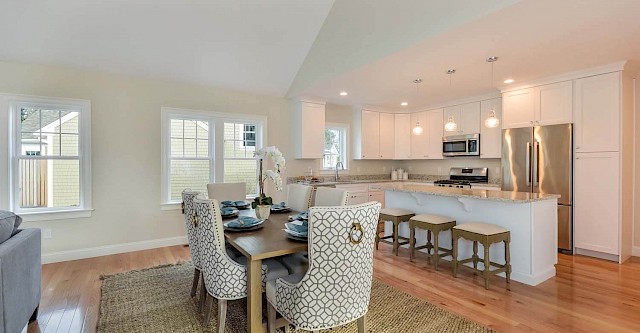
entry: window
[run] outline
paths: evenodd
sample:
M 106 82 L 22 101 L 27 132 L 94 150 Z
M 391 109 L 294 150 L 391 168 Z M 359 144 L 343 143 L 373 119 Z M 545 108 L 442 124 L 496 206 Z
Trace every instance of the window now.
M 328 124 L 325 130 L 325 145 L 322 169 L 335 169 L 337 163 L 342 162 L 346 170 L 347 166 L 347 125 Z
M 241 116 L 211 112 L 163 108 L 162 112 L 163 122 L 163 192 L 162 197 L 163 209 L 175 209 L 175 204 L 181 200 L 181 192 L 187 188 L 206 193 L 206 184 L 214 182 L 245 182 L 247 186 L 247 198 L 257 195 L 257 162 L 253 156 L 256 149 L 262 147 L 263 128 L 266 118 L 257 116 Z
M 55 215 L 44 216 L 49 213 L 64 213 L 83 212 L 79 214 L 67 214 L 58 218 L 85 217 L 90 216 L 91 203 L 90 198 L 91 193 L 90 154 L 90 101 L 85 101 L 16 96 L 17 97 L 4 96 L 3 102 L 9 109 L 10 125 L 10 147 L 11 163 L 9 179 L 11 183 L 10 206 L 16 212 L 27 216 L 41 214 L 42 218 L 30 218 L 31 220 L 46 219 L 56 219 Z
M 212 177 L 213 165 L 213 158 L 209 148 L 210 136 L 209 132 L 210 125 L 208 121 L 204 120 L 192 119 L 172 118 L 170 121 L 170 153 L 169 171 L 170 201 L 174 201 L 181 200 L 181 192 L 185 189 L 189 188 L 197 191 L 206 192 L 206 185 Z
M 224 182 L 246 182 L 246 192 L 247 196 L 256 195 L 258 191 L 257 186 L 258 163 L 254 156 L 256 149 L 256 125 L 243 123 L 231 122 L 224 122 Z

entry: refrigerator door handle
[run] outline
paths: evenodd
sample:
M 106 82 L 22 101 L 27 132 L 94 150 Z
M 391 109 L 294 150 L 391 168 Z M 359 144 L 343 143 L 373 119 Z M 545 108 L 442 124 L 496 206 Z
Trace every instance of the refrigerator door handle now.
M 533 184 L 535 185 L 539 185 L 539 177 L 540 171 L 539 164 L 540 144 L 541 143 L 536 140 L 534 141 L 533 162 L 534 167 L 533 170 Z
M 531 142 L 527 142 L 527 151 L 525 163 L 526 165 L 526 184 L 527 186 L 531 186 L 531 156 L 532 152 L 531 148 Z

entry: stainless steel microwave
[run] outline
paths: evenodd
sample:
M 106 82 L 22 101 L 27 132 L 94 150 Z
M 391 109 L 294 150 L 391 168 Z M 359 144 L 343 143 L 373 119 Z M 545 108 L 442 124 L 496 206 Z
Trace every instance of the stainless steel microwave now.
M 480 156 L 480 134 L 469 134 L 467 135 L 462 135 L 443 137 L 443 156 L 449 157 L 462 156 Z

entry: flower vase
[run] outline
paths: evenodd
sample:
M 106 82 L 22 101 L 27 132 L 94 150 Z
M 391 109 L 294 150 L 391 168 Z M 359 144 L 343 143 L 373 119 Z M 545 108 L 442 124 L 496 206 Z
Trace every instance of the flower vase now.
M 258 219 L 265 220 L 269 218 L 271 209 L 271 205 L 257 205 L 255 209 L 256 216 Z

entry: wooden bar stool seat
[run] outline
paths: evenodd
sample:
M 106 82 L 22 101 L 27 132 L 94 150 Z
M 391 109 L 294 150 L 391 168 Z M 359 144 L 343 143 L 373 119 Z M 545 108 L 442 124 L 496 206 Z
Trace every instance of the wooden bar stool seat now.
M 410 235 L 409 239 L 410 245 L 410 261 L 413 261 L 414 255 L 416 250 L 427 249 L 427 256 L 431 259 L 435 269 L 437 270 L 440 259 L 443 256 L 452 256 L 452 249 L 442 248 L 439 245 L 439 233 L 451 229 L 456 225 L 456 221 L 452 218 L 446 216 L 431 214 L 420 214 L 414 216 L 409 220 L 410 228 Z M 415 233 L 416 228 L 422 229 L 427 231 L 427 244 L 417 247 L 415 246 L 416 242 Z M 433 233 L 433 243 L 430 241 Z M 434 251 L 432 255 L 431 252 L 432 248 Z
M 398 228 L 400 223 L 407 222 L 415 215 L 412 211 L 400 208 L 385 208 L 380 211 L 378 227 L 376 235 L 376 249 L 377 251 L 379 242 L 383 242 L 388 244 L 392 244 L 394 253 L 397 257 L 399 246 L 409 244 L 409 238 L 398 235 Z M 391 221 L 393 224 L 393 231 L 392 235 L 385 235 L 381 238 L 379 233 L 384 232 L 384 221 Z
M 469 223 L 458 225 L 452 228 L 453 266 L 453 276 L 456 277 L 458 268 L 468 262 L 472 262 L 474 270 L 483 274 L 485 288 L 489 290 L 489 277 L 494 274 L 505 273 L 507 284 L 510 284 L 511 265 L 510 264 L 510 231 L 502 227 L 496 225 L 484 223 Z M 505 265 L 490 261 L 489 251 L 491 244 L 503 242 L 505 250 Z M 462 238 L 473 241 L 473 254 L 471 258 L 462 260 L 458 260 L 458 238 Z M 482 259 L 484 265 L 483 270 L 478 270 L 477 266 L 480 259 L 478 255 L 478 243 L 483 244 L 484 255 Z M 498 267 L 494 270 L 491 270 L 491 266 Z

